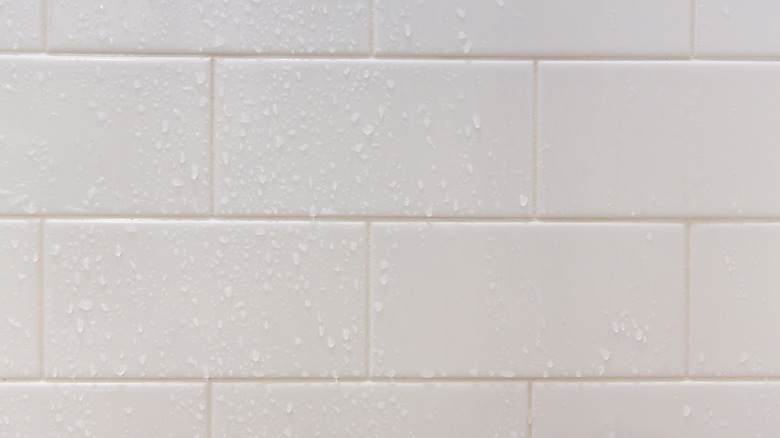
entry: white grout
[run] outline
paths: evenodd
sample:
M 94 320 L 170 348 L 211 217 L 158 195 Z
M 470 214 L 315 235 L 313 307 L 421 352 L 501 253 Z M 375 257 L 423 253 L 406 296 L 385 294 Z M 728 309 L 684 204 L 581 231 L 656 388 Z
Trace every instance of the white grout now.
M 690 258 L 691 250 L 691 223 L 689 222 L 685 224 L 685 309 L 685 366 L 685 376 L 689 378 L 690 374 L 691 353 L 690 350 L 691 328 L 691 290 L 690 286 L 691 282 L 691 262 Z
M 533 97 L 532 101 L 533 109 L 532 123 L 533 171 L 533 176 L 532 211 L 532 216 L 536 218 L 538 215 L 539 178 L 539 90 L 539 65 L 538 61 L 534 61 L 533 70 Z
M 162 215 L 95 215 L 91 216 L 79 215 L 21 215 L 6 214 L 0 216 L 0 220 L 33 220 L 40 219 L 62 221 L 174 221 L 243 222 L 348 222 L 352 223 L 369 222 L 403 222 L 426 223 L 446 222 L 465 223 L 616 223 L 659 224 L 668 223 L 672 224 L 745 223 L 780 223 L 780 217 L 634 217 L 630 218 L 620 217 L 497 217 L 476 217 L 472 216 L 454 217 L 356 216 L 320 216 L 316 217 L 302 216 L 264 216 L 242 215 L 220 216 L 204 215 L 198 216 L 188 215 L 172 216 Z
M 371 238 L 371 230 L 372 226 L 371 222 L 366 222 L 366 259 L 365 281 L 366 291 L 365 314 L 365 375 L 368 379 L 371 375 L 371 319 L 371 247 L 372 243 Z

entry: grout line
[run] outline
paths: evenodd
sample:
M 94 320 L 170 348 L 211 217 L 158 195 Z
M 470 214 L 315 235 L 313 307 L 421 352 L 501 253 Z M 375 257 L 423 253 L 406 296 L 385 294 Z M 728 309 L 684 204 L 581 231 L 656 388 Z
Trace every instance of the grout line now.
M 39 309 L 38 313 L 39 319 L 39 334 L 38 338 L 39 346 L 39 369 L 40 379 L 45 379 L 45 314 L 45 268 L 44 264 L 45 244 L 45 220 L 40 218 L 38 226 L 39 239 L 38 244 L 38 267 L 39 283 L 38 281 L 39 295 L 38 299 L 39 305 Z
M 358 377 L 336 378 L 275 378 L 271 377 L 261 378 L 252 377 L 246 378 L 161 378 L 149 377 L 127 378 L 66 378 L 62 377 L 50 378 L 0 378 L 0 385 L 4 383 L 99 384 L 191 384 L 218 383 L 292 384 L 333 383 L 419 384 L 464 383 L 523 383 L 530 384 L 553 383 L 599 384 L 608 383 L 780 383 L 780 376 L 733 376 L 687 377 L 683 376 L 673 377 L 589 377 L 583 378 L 569 377 L 545 378 L 537 377 L 506 378 L 496 377 L 461 377 L 433 378 L 411 377 L 376 377 L 368 378 Z
M 690 27 L 691 25 L 690 34 L 690 58 L 695 60 L 696 54 L 696 0 L 690 0 L 691 16 L 691 20 Z
M 371 320 L 372 322 L 371 313 L 371 247 L 372 243 L 371 238 L 371 234 L 372 222 L 366 222 L 366 269 L 365 273 L 366 279 L 366 291 L 365 314 L 365 374 L 366 378 L 370 378 L 371 374 Z
M 41 34 L 43 50 L 44 53 L 47 53 L 49 49 L 48 46 L 48 11 L 47 0 L 41 0 Z
M 528 382 L 528 414 L 527 422 L 528 432 L 528 438 L 531 438 L 533 433 L 533 387 L 534 381 L 533 379 Z
M 533 69 L 533 94 L 532 131 L 533 167 L 532 171 L 533 175 L 532 216 L 537 218 L 538 211 L 539 177 L 539 101 L 539 62 L 534 60 Z
M 213 217 L 216 211 L 216 196 L 215 177 L 216 159 L 215 136 L 215 68 L 216 61 L 213 56 L 210 61 L 210 212 Z
M 134 52 L 66 51 L 0 51 L 0 56 L 22 56 L 41 55 L 57 57 L 102 58 L 114 59 L 137 58 L 185 58 L 208 59 L 215 57 L 234 59 L 273 59 L 293 61 L 315 60 L 330 61 L 384 61 L 406 61 L 418 63 L 428 61 L 535 61 L 547 62 L 552 61 L 594 61 L 613 62 L 632 61 L 661 62 L 691 62 L 690 55 L 680 56 L 648 56 L 642 57 L 610 56 L 546 56 L 524 55 L 505 56 L 497 55 L 476 56 L 408 54 L 401 55 L 383 54 L 351 54 L 347 53 L 337 54 L 306 54 L 302 53 L 290 54 L 225 53 L 179 52 Z M 726 61 L 743 61 L 747 60 L 770 61 L 780 61 L 780 57 L 725 57 L 721 58 L 697 58 L 696 61 L 715 59 Z
M 720 56 L 716 55 L 698 56 L 692 60 L 691 55 L 668 57 L 607 57 L 585 56 L 553 56 L 549 57 L 537 56 L 482 56 L 428 55 L 342 54 L 271 54 L 215 53 L 211 54 L 205 53 L 125 52 L 126 53 L 100 52 L 4 51 L 0 49 L 0 56 L 7 57 L 43 56 L 50 57 L 110 60 L 127 59 L 165 58 L 208 59 L 216 57 L 228 59 L 271 60 L 296 61 L 348 61 L 357 62 L 361 61 L 384 62 L 390 61 L 420 63 L 441 61 L 452 62 L 502 62 L 520 61 L 529 62 L 647 62 L 669 63 L 750 62 L 762 62 L 773 63 L 780 62 L 780 56 Z
M 691 224 L 686 222 L 685 227 L 685 309 L 685 376 L 690 378 L 690 365 L 691 361 L 690 342 L 690 322 L 691 294 L 690 290 L 691 272 L 690 262 L 691 246 Z
M 212 438 L 213 412 L 213 405 L 212 396 L 213 392 L 212 383 L 211 379 L 209 378 L 206 383 L 206 433 L 206 438 Z
M 93 216 L 75 215 L 15 215 L 0 215 L 0 220 L 29 220 L 40 219 L 64 221 L 169 221 L 267 222 L 390 222 L 436 223 L 440 222 L 461 223 L 593 223 L 682 224 L 687 223 L 706 224 L 723 223 L 734 224 L 757 223 L 780 223 L 780 217 L 606 217 L 519 217 L 507 216 L 485 217 L 436 217 L 414 216 L 407 217 L 397 216 L 323 216 L 319 217 L 289 215 L 269 216 L 235 215 L 226 216 L 198 215 L 138 215 L 134 216 L 120 215 L 97 215 Z
M 377 0 L 369 0 L 369 53 L 372 58 L 375 56 L 375 45 L 376 23 L 376 4 Z

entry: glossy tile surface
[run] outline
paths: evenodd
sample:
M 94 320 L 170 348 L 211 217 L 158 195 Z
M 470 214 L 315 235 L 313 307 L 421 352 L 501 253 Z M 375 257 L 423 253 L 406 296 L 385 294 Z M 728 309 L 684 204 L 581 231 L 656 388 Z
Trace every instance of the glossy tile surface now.
M 181 1 L 171 0 L 132 2 L 120 0 L 48 0 L 48 17 L 49 46 L 55 51 L 78 51 L 152 53 L 277 54 L 324 54 L 329 55 L 367 53 L 369 46 L 369 5 L 367 0 L 356 0 L 348 2 L 329 0 L 315 2 L 238 0 L 224 1 L 196 0 Z
M 444 216 L 529 216 L 531 211 L 533 191 L 532 116 L 532 64 L 527 62 L 446 62 L 346 61 L 228 60 L 217 63 L 216 84 L 216 212 L 226 215 L 275 215 L 314 216 L 342 215 L 439 217 Z
M 132 383 L 128 384 L 42 383 L 0 383 L 0 427 L 6 437 L 140 437 L 207 437 L 206 385 L 201 383 Z
M 378 223 L 371 226 L 371 356 L 372 376 L 459 377 L 517 377 L 680 376 L 684 373 L 684 328 L 685 308 L 684 269 L 684 234 L 682 225 L 640 224 L 524 224 L 449 223 L 423 224 Z
M 0 50 L 19 51 L 25 50 L 40 51 L 43 47 L 41 12 L 41 0 L 3 0 L 0 4 Z
M 770 217 L 780 214 L 780 176 L 776 164 L 780 159 L 780 148 L 776 147 L 780 126 L 773 121 L 780 108 L 780 65 L 774 63 L 678 62 L 541 62 L 539 68 L 539 213 L 546 217 L 730 217 L 749 216 Z
M 137 58 L 89 58 L 34 56 L 0 56 L 0 75 L 3 83 L 0 100 L 0 214 L 146 214 L 183 214 L 206 213 L 210 207 L 210 121 L 209 61 L 202 59 Z
M 46 375 L 52 377 L 100 377 L 113 378 L 148 377 L 324 377 L 364 375 L 365 277 L 365 229 L 363 224 L 318 223 L 117 221 L 50 221 L 46 227 Z
M 768 56 L 777 57 L 780 53 L 780 27 L 776 26 L 780 18 L 780 5 L 776 1 L 766 0 L 741 1 L 736 0 L 696 0 L 696 56 L 742 58 Z
M 330 383 L 255 384 L 217 383 L 213 389 L 214 402 L 213 437 L 264 436 L 304 437 L 311 436 L 410 436 L 527 437 L 527 387 L 525 383 L 450 383 L 446 384 Z
M 780 341 L 780 322 L 777 317 L 780 306 L 780 297 L 777 293 L 777 286 L 780 282 L 780 224 L 703 224 L 692 227 L 691 245 L 691 374 L 698 376 L 780 376 L 780 354 L 776 347 Z
M 40 367 L 40 297 L 39 290 L 40 282 L 39 225 L 37 221 L 1 220 L 0 226 L 0 378 L 38 376 Z
M 555 56 L 688 56 L 690 42 L 690 5 L 684 1 L 668 0 L 642 0 L 627 2 L 615 0 L 429 0 L 377 0 L 376 19 L 376 49 L 379 54 L 411 55 L 484 56 L 488 55 Z
M 780 407 L 780 386 L 776 383 L 734 382 L 730 383 L 704 382 L 675 382 L 664 383 L 535 383 L 533 389 L 533 437 L 538 438 L 555 438 L 573 435 L 587 437 L 673 437 L 704 438 L 757 437 L 770 436 L 780 427 L 780 418 L 776 415 Z

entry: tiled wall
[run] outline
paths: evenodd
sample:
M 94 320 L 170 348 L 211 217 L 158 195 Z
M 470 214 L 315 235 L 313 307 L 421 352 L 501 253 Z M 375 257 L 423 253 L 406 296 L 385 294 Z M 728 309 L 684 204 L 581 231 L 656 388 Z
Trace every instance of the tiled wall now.
M 328 436 L 437 437 L 769 437 L 780 430 L 780 67 L 780 1 L 704 0 L 230 0 L 0 0 L 0 436 L 187 437 Z

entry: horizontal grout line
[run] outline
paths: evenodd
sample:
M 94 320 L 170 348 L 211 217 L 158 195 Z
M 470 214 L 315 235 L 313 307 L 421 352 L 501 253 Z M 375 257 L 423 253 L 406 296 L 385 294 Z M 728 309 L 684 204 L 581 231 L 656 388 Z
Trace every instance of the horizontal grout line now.
M 223 53 L 155 52 L 110 52 L 92 51 L 88 52 L 70 51 L 0 51 L 0 56 L 47 56 L 51 57 L 140 58 L 158 58 L 237 59 L 302 60 L 354 60 L 377 61 L 387 60 L 406 61 L 538 61 L 542 62 L 549 61 L 641 61 L 708 62 L 712 61 L 725 62 L 780 62 L 780 56 L 735 57 L 702 56 L 690 57 L 690 55 L 670 56 L 546 56 L 520 55 L 495 55 L 473 56 L 445 55 L 418 55 L 410 54 L 406 55 L 356 54 L 279 54 Z
M 683 377 L 590 377 L 586 378 L 566 377 L 556 377 L 546 378 L 538 377 L 503 378 L 467 377 L 430 378 L 412 377 L 378 377 L 366 378 L 362 377 L 326 378 L 200 378 L 42 378 L 0 378 L 0 383 L 45 383 L 56 384 L 67 383 L 90 384 L 128 384 L 163 383 L 173 384 L 180 383 L 250 383 L 254 384 L 265 383 L 271 384 L 326 383 L 407 383 L 413 384 L 436 383 L 590 383 L 684 383 L 688 382 L 699 383 L 762 383 L 766 382 L 780 383 L 780 376 L 774 377 Z
M 393 216 L 268 216 L 236 215 L 226 216 L 205 214 L 207 215 L 173 215 L 169 216 L 147 215 L 101 215 L 87 216 L 65 215 L 0 215 L 0 220 L 52 220 L 75 221 L 177 221 L 232 222 L 237 221 L 282 222 L 396 222 L 431 223 L 447 222 L 454 223 L 568 223 L 572 222 L 585 223 L 667 223 L 677 224 L 690 223 L 694 224 L 723 223 L 780 223 L 780 216 L 776 217 L 635 217 L 631 218 L 619 217 L 463 217 L 425 217 L 413 216 L 409 217 Z

